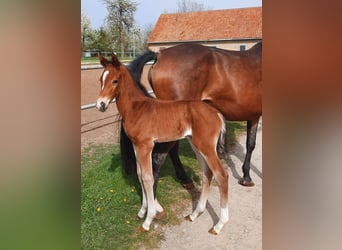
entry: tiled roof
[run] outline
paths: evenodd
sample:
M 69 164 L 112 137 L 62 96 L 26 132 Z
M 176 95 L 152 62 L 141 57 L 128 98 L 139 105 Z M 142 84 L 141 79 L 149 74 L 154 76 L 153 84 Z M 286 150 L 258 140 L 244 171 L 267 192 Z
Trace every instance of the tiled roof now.
M 205 41 L 210 40 L 233 39 L 260 38 L 262 37 L 262 7 L 256 7 L 254 8 L 245 8 L 237 9 L 217 10 L 185 13 L 165 14 L 161 14 L 155 26 L 148 39 L 148 43 L 181 41 Z

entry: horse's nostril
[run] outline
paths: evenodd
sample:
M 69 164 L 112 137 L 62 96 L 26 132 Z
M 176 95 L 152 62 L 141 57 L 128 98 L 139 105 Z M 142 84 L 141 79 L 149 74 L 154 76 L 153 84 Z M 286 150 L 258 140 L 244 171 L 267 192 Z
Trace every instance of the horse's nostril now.
M 100 103 L 101 108 L 105 108 L 105 103 L 103 102 Z

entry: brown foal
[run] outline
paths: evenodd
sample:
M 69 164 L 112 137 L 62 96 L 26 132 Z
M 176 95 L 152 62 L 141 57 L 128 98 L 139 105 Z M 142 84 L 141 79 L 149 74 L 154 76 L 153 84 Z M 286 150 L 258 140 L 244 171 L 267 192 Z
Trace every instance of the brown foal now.
M 182 138 L 187 138 L 193 149 L 200 164 L 203 174 L 201 195 L 196 208 L 188 217 L 193 222 L 205 209 L 211 181 L 214 176 L 218 184 L 220 192 L 220 202 L 221 212 L 219 221 L 209 232 L 217 235 L 229 218 L 228 207 L 228 172 L 222 165 L 217 155 L 216 148 L 218 143 L 222 142 L 225 128 L 225 123 L 221 114 L 214 108 L 201 101 L 166 101 L 148 97 L 141 91 L 128 70 L 117 58 L 113 53 L 111 62 L 99 54 L 99 58 L 104 70 L 100 78 L 101 88 L 96 104 L 97 109 L 104 112 L 115 97 L 118 110 L 122 118 L 124 129 L 133 144 L 137 162 L 137 172 L 142 189 L 142 205 L 138 215 L 142 219 L 147 214 L 140 230 L 148 231 L 153 218 L 163 214 L 164 210 L 154 196 L 153 189 L 154 177 L 153 179 L 151 154 L 155 143 L 160 142 L 176 141 Z

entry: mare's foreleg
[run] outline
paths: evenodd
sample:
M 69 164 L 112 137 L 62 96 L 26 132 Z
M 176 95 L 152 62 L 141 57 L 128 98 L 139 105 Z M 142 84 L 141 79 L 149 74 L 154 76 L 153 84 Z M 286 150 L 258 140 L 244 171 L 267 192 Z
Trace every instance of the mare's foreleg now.
M 157 212 L 156 217 L 157 219 L 161 219 L 166 217 L 166 213 L 164 211 L 162 207 L 159 203 L 157 199 L 157 188 L 159 179 L 159 175 L 162 164 L 164 163 L 167 156 L 167 153 L 159 153 L 155 151 L 156 147 L 155 147 L 152 153 L 152 163 L 154 182 L 153 187 L 153 191 L 155 200 L 155 204 Z
M 181 162 L 179 158 L 178 150 L 179 146 L 179 142 L 177 141 L 174 146 L 170 149 L 169 154 L 172 162 L 175 169 L 176 175 L 179 180 L 184 188 L 189 190 L 194 188 L 194 185 L 192 181 L 187 175 Z
M 250 163 L 252 154 L 256 144 L 256 137 L 258 124 L 260 117 L 256 119 L 247 121 L 247 130 L 246 149 L 246 153 L 244 162 L 242 168 L 243 173 L 243 177 L 239 182 L 241 185 L 246 186 L 254 186 L 254 184 L 250 176 Z

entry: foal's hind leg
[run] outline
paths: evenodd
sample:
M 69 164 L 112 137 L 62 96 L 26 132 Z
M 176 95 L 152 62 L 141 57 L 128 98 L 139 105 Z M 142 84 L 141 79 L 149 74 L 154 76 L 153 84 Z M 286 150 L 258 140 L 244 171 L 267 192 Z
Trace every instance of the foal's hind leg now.
M 256 119 L 247 121 L 247 129 L 246 150 L 246 154 L 244 162 L 242 168 L 243 173 L 243 177 L 239 182 L 241 185 L 246 186 L 254 186 L 254 184 L 250 176 L 250 164 L 252 153 L 255 147 L 256 141 L 256 137 L 258 124 L 260 117 Z
M 200 214 L 204 212 L 206 205 L 210 188 L 211 181 L 213 176 L 212 172 L 208 167 L 203 157 L 197 150 L 194 146 L 192 146 L 202 170 L 202 189 L 200 197 L 196 207 L 194 211 L 190 215 L 186 217 L 187 220 L 194 221 Z
M 193 143 L 198 149 L 206 160 L 207 164 L 211 171 L 219 187 L 220 195 L 220 217 L 219 221 L 213 228 L 208 231 L 213 234 L 218 234 L 226 223 L 227 223 L 229 219 L 228 204 L 228 173 L 221 163 L 217 155 L 216 149 L 216 145 L 211 145 L 210 142 L 199 141 L 195 140 L 196 138 L 194 137 Z
M 213 234 L 218 234 L 226 223 L 227 223 L 229 219 L 228 202 L 228 174 L 227 170 L 223 167 L 218 158 L 216 154 L 216 152 L 213 153 L 215 154 L 207 155 L 206 154 L 208 164 L 212 171 L 214 175 L 214 177 L 219 187 L 220 195 L 220 218 L 218 222 L 209 232 Z

